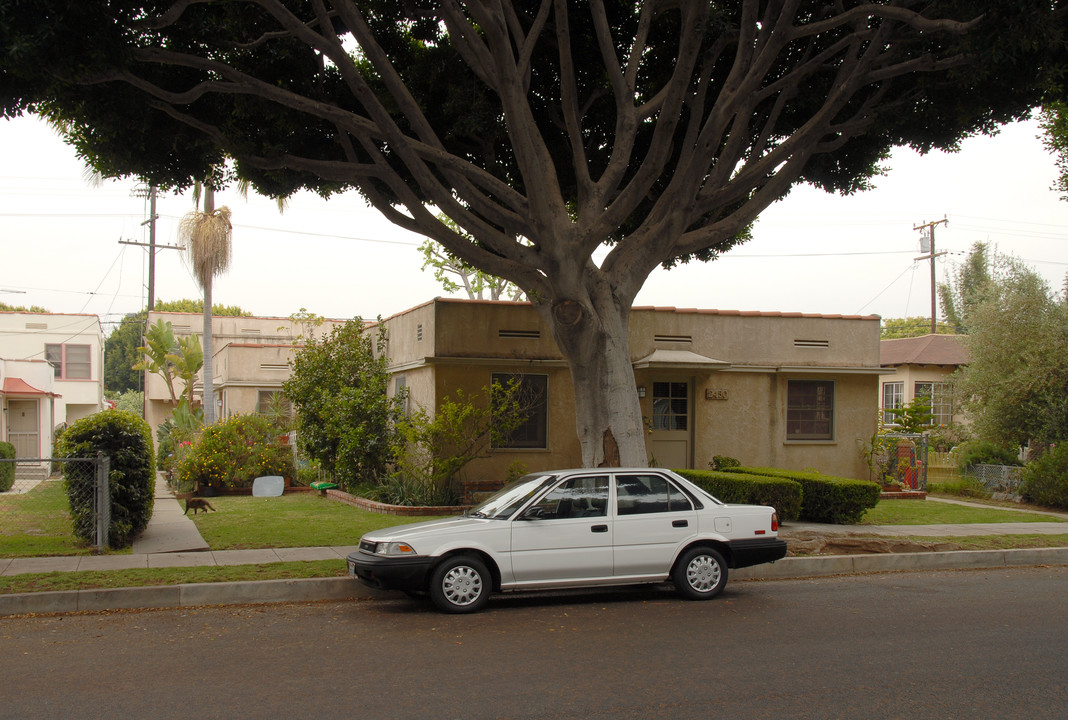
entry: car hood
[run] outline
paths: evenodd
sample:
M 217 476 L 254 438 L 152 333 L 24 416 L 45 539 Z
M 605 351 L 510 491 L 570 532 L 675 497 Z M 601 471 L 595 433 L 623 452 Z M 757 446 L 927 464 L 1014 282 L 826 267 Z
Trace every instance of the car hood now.
M 362 539 L 375 542 L 382 542 L 405 541 L 415 543 L 421 538 L 432 537 L 439 537 L 458 532 L 469 532 L 481 529 L 489 525 L 498 526 L 504 521 L 464 516 L 454 517 L 395 526 L 366 533 Z

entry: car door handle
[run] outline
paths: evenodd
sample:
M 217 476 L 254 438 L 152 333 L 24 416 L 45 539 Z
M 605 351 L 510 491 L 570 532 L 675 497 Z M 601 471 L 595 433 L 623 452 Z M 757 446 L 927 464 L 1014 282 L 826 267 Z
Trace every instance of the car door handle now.
M 603 524 L 599 525 L 593 525 L 591 528 L 591 532 L 598 533 L 606 533 L 608 530 L 608 526 Z
M 681 528 L 688 527 L 688 521 L 684 519 L 680 520 L 674 520 L 671 525 L 676 528 Z

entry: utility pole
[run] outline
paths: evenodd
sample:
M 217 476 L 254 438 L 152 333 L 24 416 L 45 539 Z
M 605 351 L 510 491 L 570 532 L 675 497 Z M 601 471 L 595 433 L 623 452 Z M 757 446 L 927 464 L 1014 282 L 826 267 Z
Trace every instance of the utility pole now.
M 136 188 L 132 194 L 138 197 L 147 197 L 149 201 L 149 218 L 140 224 L 143 226 L 149 225 L 149 242 L 145 243 L 126 240 L 119 240 L 119 244 L 133 245 L 147 247 L 149 255 L 148 286 L 148 294 L 147 311 L 154 310 L 155 294 L 155 258 L 157 248 L 181 250 L 181 246 L 171 245 L 156 245 L 156 222 L 158 218 L 156 211 L 157 188 L 153 185 L 147 188 L 143 186 Z
M 935 227 L 940 224 L 948 224 L 948 219 L 944 217 L 943 220 L 923 223 L 913 228 L 917 231 L 921 231 L 921 251 L 929 253 L 913 259 L 916 261 L 929 259 L 930 263 L 931 318 L 931 334 L 937 334 L 937 326 L 936 319 L 937 315 L 936 270 L 936 258 L 947 254 L 946 252 L 936 253 L 935 248 Z

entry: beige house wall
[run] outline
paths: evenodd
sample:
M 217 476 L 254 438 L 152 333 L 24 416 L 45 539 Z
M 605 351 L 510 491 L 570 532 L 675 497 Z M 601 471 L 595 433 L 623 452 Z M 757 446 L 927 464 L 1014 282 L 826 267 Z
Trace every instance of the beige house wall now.
M 681 433 L 686 467 L 705 468 L 716 454 L 732 456 L 747 464 L 818 470 L 836 475 L 867 478 L 868 472 L 862 449 L 876 428 L 879 361 L 879 318 L 681 310 L 670 308 L 634 308 L 631 318 L 630 346 L 635 366 L 635 388 L 644 417 L 651 428 L 654 382 L 687 383 L 689 413 L 687 429 Z M 385 320 L 392 373 L 404 377 L 411 403 L 429 409 L 461 388 L 466 396 L 488 387 L 493 373 L 541 374 L 548 376 L 548 443 L 542 450 L 492 450 L 489 458 L 472 463 L 467 470 L 468 480 L 501 478 L 516 461 L 530 470 L 575 466 L 582 461 L 575 429 L 575 408 L 570 373 L 547 327 L 529 304 L 438 299 Z M 792 379 L 833 381 L 835 394 L 833 438 L 829 440 L 797 441 L 786 437 L 787 384 Z M 657 446 L 657 431 L 650 429 L 648 447 Z

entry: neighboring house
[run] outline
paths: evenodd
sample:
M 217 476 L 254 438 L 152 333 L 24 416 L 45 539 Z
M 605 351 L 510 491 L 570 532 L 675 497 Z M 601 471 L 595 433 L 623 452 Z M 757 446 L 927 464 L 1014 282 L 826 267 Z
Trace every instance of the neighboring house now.
M 50 457 L 55 428 L 99 411 L 104 407 L 103 390 L 103 331 L 97 315 L 12 312 L 0 312 L 0 437 L 15 445 L 18 457 Z
M 889 409 L 899 408 L 919 397 L 930 398 L 935 423 L 941 426 L 966 421 L 954 405 L 951 376 L 959 367 L 967 363 L 968 356 L 960 335 L 929 334 L 919 337 L 882 340 L 880 344 L 880 362 L 885 372 L 880 378 L 880 408 L 883 412 L 884 422 L 894 424 L 894 415 L 885 413 Z
M 652 464 L 678 468 L 707 468 L 714 455 L 731 456 L 746 464 L 818 471 L 865 479 L 869 471 L 862 450 L 877 426 L 873 398 L 878 389 L 880 324 L 878 316 L 841 316 L 638 307 L 630 315 L 630 345 L 635 373 L 635 390 L 649 429 L 647 446 Z M 407 387 L 410 403 L 432 411 L 443 399 L 461 389 L 468 396 L 497 381 L 517 376 L 539 400 L 531 419 L 505 447 L 494 448 L 488 458 L 473 462 L 465 472 L 468 480 L 503 479 L 514 462 L 532 471 L 581 465 L 581 454 L 576 435 L 574 399 L 569 370 L 548 330 L 530 303 L 436 299 L 385 320 L 394 391 Z
M 212 321 L 213 337 L 213 383 L 217 418 L 225 418 L 233 414 L 265 411 L 291 372 L 290 363 L 300 346 L 300 335 L 310 330 L 290 318 L 214 316 Z M 145 417 L 153 431 L 170 416 L 173 408 L 165 382 L 158 374 L 148 373 L 146 378 Z M 154 312 L 149 313 L 147 322 L 151 326 L 161 319 L 171 323 L 176 338 L 191 335 L 200 336 L 203 345 L 203 316 L 198 313 Z M 344 321 L 327 320 L 311 331 L 319 338 Z M 202 402 L 202 382 L 199 378 L 194 387 L 194 397 Z M 181 394 L 184 389 L 180 380 L 175 380 L 175 392 Z

